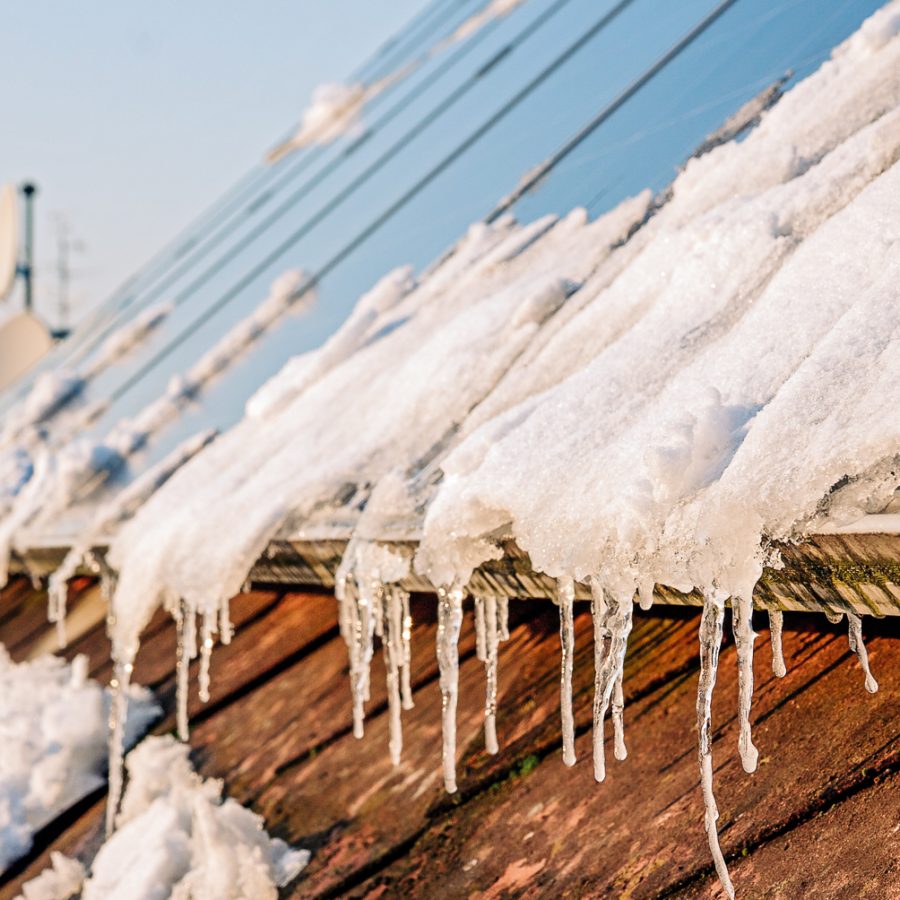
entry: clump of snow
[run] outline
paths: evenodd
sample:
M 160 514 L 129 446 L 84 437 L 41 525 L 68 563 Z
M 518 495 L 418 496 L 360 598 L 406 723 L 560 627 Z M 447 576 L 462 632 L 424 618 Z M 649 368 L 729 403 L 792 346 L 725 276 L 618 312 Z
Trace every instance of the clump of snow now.
M 83 886 L 82 899 L 152 900 L 165 896 L 175 898 L 218 898 L 222 900 L 276 900 L 278 889 L 296 877 L 309 861 L 309 851 L 291 849 L 281 840 L 268 837 L 261 818 L 231 799 L 223 799 L 221 780 L 204 780 L 194 772 L 189 759 L 189 748 L 170 736 L 146 738 L 126 759 L 129 780 L 117 821 L 117 830 L 100 849 L 91 866 L 91 874 Z
M 85 870 L 80 862 L 57 851 L 50 853 L 51 866 L 43 870 L 40 874 L 23 885 L 22 893 L 17 900 L 70 900 L 79 896 L 85 876 Z
M 362 126 L 362 110 L 372 91 L 362 84 L 325 83 L 316 87 L 309 105 L 304 112 L 297 132 L 289 139 L 272 150 L 267 156 L 268 163 L 274 163 L 295 150 L 314 144 L 326 144 L 344 135 L 358 133 Z
M 168 317 L 174 308 L 174 303 L 166 301 L 147 308 L 132 321 L 122 326 L 106 339 L 97 355 L 90 362 L 86 371 L 86 377 L 90 378 L 99 373 L 102 369 L 119 360 L 145 341 Z
M 525 2 L 525 0 L 488 0 L 482 9 L 472 15 L 459 25 L 448 40 L 448 44 L 466 40 L 490 22 L 508 15 Z
M 91 380 L 140 345 L 165 319 L 173 308 L 169 302 L 148 308 L 132 322 L 122 326 L 109 337 L 99 351 L 83 369 L 73 372 L 62 369 L 41 373 L 24 399 L 7 412 L 0 437 L 0 447 L 6 447 L 17 441 L 29 446 L 42 437 L 40 433 L 31 433 L 45 427 L 50 420 L 80 397 Z
M 0 762 L 0 872 L 29 850 L 34 833 L 78 800 L 104 783 L 106 764 L 106 734 L 110 703 L 108 694 L 87 676 L 88 659 L 80 655 L 71 664 L 52 656 L 43 656 L 29 662 L 15 664 L 0 644 Z M 161 712 L 146 689 L 135 687 L 129 691 L 125 742 L 130 745 Z
M 0 441 L 0 446 L 6 446 L 29 429 L 40 425 L 55 415 L 60 409 L 80 395 L 86 383 L 84 376 L 61 369 L 42 373 L 36 380 L 30 391 L 22 401 L 7 412 Z

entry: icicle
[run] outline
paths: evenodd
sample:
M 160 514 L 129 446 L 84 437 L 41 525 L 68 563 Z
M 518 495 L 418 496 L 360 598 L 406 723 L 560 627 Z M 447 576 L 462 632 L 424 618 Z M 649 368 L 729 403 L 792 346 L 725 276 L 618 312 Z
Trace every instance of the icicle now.
M 614 754 L 616 759 L 620 761 L 627 759 L 627 749 L 624 738 L 624 707 L 623 674 L 620 671 L 615 683 L 612 706 L 612 719 L 614 727 Z
M 393 765 L 399 765 L 402 750 L 401 701 L 400 672 L 402 661 L 401 639 L 403 628 L 403 616 L 402 603 L 398 589 L 391 586 L 381 592 L 383 635 L 382 647 L 385 661 L 387 690 L 389 711 L 389 749 Z
M 699 757 L 701 780 L 705 809 L 705 827 L 711 853 L 717 874 L 723 887 L 730 898 L 734 899 L 734 891 L 718 840 L 717 827 L 718 812 L 713 791 L 713 771 L 711 747 L 711 702 L 716 679 L 719 652 L 723 634 L 724 598 L 717 594 L 705 595 L 699 635 L 701 668 L 698 687 L 697 710 L 699 741 Z
M 230 618 L 230 607 L 229 602 L 227 599 L 222 602 L 219 612 L 219 626 L 220 642 L 224 645 L 230 644 L 233 637 L 234 631 L 233 624 Z
M 65 579 L 55 579 L 51 576 L 48 586 L 48 621 L 55 626 L 58 647 L 63 650 L 67 643 L 66 624 L 68 584 Z
M 592 579 L 592 611 L 594 622 L 595 652 L 595 689 L 593 707 L 593 754 L 594 776 L 597 781 L 604 781 L 605 775 L 604 721 L 611 703 L 617 682 L 622 678 L 628 637 L 632 626 L 633 602 L 632 595 L 622 598 L 603 590 L 596 580 Z M 623 729 L 623 720 L 614 710 L 614 729 L 617 717 L 621 723 L 618 727 Z M 622 733 L 621 748 L 624 752 L 624 733 Z
M 485 662 L 487 657 L 486 640 L 486 632 L 485 601 L 483 597 L 474 596 L 474 615 L 476 635 L 476 657 L 480 662 Z
M 732 597 L 732 628 L 737 652 L 739 691 L 739 721 L 740 725 L 739 750 L 743 767 L 746 772 L 751 773 L 756 770 L 758 761 L 758 752 L 753 744 L 750 717 L 753 689 L 753 647 L 756 636 L 752 628 L 752 598 Z
M 123 663 L 117 660 L 114 666 L 113 676 L 110 683 L 111 694 L 108 724 L 108 757 L 109 761 L 108 794 L 106 813 L 106 832 L 107 838 L 113 833 L 117 814 L 122 795 L 124 758 L 124 735 L 127 712 L 127 697 L 133 667 L 131 663 Z
M 204 613 L 201 636 L 199 683 L 199 695 L 201 702 L 206 703 L 210 700 L 210 664 L 213 645 L 213 638 L 215 615 L 210 613 Z
M 561 670 L 560 699 L 563 761 L 566 766 L 573 766 L 576 761 L 574 742 L 574 718 L 572 704 L 572 686 L 574 655 L 574 629 L 573 620 L 574 582 L 569 576 L 557 579 L 557 598 L 560 620 Z
M 443 731 L 442 754 L 444 785 L 449 794 L 457 791 L 455 766 L 456 744 L 456 713 L 458 689 L 458 641 L 461 627 L 463 590 L 457 586 L 438 589 L 438 610 L 437 655 L 440 673 L 440 686 L 442 694 L 442 719 Z
M 189 678 L 190 652 L 189 627 L 188 623 L 192 616 L 182 603 L 179 608 L 176 620 L 177 634 L 176 693 L 176 710 L 177 732 L 180 740 L 187 741 L 189 737 L 188 716 L 188 700 Z
M 496 732 L 497 680 L 498 654 L 499 634 L 497 610 L 497 599 L 491 595 L 484 599 L 484 608 L 486 628 L 486 656 L 485 660 L 486 684 L 485 717 L 484 725 L 485 733 L 485 748 L 488 753 L 495 754 L 499 751 L 499 747 Z
M 608 621 L 609 613 L 605 592 L 596 580 L 591 579 L 591 611 L 593 626 L 594 650 L 594 689 L 592 713 L 592 751 L 595 780 L 602 781 L 605 777 L 605 764 L 603 742 L 603 723 L 601 715 L 601 703 L 602 693 L 601 676 L 608 653 L 609 635 Z
M 782 640 L 783 628 L 783 614 L 781 610 L 771 609 L 768 612 L 772 653 L 772 669 L 776 677 L 783 678 L 787 672 L 783 654 L 783 644 Z
M 498 610 L 498 632 L 500 641 L 506 641 L 510 639 L 508 610 L 509 606 L 509 600 L 506 596 L 497 598 Z
M 878 684 L 872 675 L 869 665 L 867 651 L 863 640 L 861 628 L 861 618 L 855 613 L 847 611 L 848 631 L 849 646 L 851 651 L 857 655 L 865 676 L 865 687 L 868 692 L 875 693 L 878 689 Z
M 369 670 L 374 648 L 374 637 L 377 621 L 383 631 L 383 622 L 380 609 L 384 588 L 378 581 L 364 577 L 350 578 L 342 569 L 335 578 L 335 594 L 339 604 L 339 617 L 340 631 L 348 647 L 350 681 L 353 713 L 353 735 L 360 740 L 364 734 L 364 705 L 370 695 Z
M 414 707 L 411 685 L 411 643 L 412 621 L 409 602 L 409 592 L 395 586 L 393 590 L 400 596 L 402 609 L 401 650 L 401 688 L 402 708 L 408 710 Z

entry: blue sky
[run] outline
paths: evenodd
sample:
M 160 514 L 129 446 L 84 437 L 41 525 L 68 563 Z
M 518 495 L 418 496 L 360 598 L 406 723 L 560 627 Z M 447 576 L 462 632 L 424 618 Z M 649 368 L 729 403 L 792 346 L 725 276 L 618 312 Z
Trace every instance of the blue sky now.
M 37 305 L 52 323 L 56 318 L 54 216 L 62 212 L 85 249 L 73 258 L 73 316 L 96 303 L 257 160 L 301 113 L 316 83 L 342 79 L 424 6 L 424 0 L 270 0 L 260 3 L 233 0 L 156 0 L 152 4 L 106 0 L 78 4 L 30 0 L 4 4 L 0 83 L 4 86 L 0 148 L 0 183 L 33 178 L 40 186 L 37 250 L 38 266 Z

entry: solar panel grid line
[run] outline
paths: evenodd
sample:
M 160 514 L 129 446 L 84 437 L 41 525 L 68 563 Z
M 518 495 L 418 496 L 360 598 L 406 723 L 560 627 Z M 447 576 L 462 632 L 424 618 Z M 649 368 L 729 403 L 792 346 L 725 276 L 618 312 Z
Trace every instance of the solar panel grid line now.
M 634 95 L 698 38 L 739 0 L 723 0 L 717 6 L 621 91 L 543 163 L 525 177 L 523 181 L 492 210 L 484 220 L 488 223 L 493 222 L 501 215 L 510 209 L 522 195 L 531 189 Z
M 352 239 L 335 253 L 309 278 L 307 289 L 315 285 L 401 209 L 417 194 L 479 140 L 489 132 L 567 61 L 636 0 L 622 0 L 585 31 L 557 57 L 450 152 L 403 193 Z M 277 261 L 352 192 L 344 191 L 292 233 L 246 273 L 213 304 L 205 310 L 179 334 L 111 393 L 112 402 L 119 399 L 193 333 L 227 305 L 267 269 Z M 380 158 L 379 165 L 384 165 L 406 142 L 395 143 L 391 153 Z M 571 0 L 558 0 L 545 12 L 556 13 Z M 527 35 L 517 37 L 517 43 L 531 36 L 537 29 L 529 27 Z M 426 116 L 427 123 L 433 122 L 437 116 L 434 110 Z M 548 14 L 540 19 L 541 26 L 550 19 Z M 364 182 L 356 181 L 354 190 Z

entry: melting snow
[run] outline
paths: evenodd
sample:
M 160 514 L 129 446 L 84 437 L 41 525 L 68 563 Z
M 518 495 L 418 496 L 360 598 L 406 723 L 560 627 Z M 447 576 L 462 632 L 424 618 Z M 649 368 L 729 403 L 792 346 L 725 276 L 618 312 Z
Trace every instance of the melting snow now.
M 105 781 L 109 695 L 87 676 L 88 658 L 78 655 L 70 665 L 58 657 L 46 656 L 18 664 L 12 662 L 5 648 L 0 645 L 0 757 L 0 872 L 29 850 L 35 832 Z M 135 687 L 128 692 L 126 744 L 133 744 L 160 712 L 148 690 Z
M 118 830 L 100 849 L 92 863 L 90 876 L 85 879 L 81 865 L 64 857 L 54 859 L 54 869 L 24 887 L 25 900 L 65 900 L 80 889 L 83 900 L 155 900 L 159 898 L 217 898 L 221 900 L 276 900 L 279 888 L 295 878 L 308 862 L 309 851 L 291 849 L 283 841 L 267 836 L 261 818 L 231 799 L 223 799 L 221 781 L 201 779 L 192 769 L 188 747 L 170 736 L 146 738 L 127 758 L 129 781 L 118 818 Z M 71 893 L 52 892 L 54 874 Z

